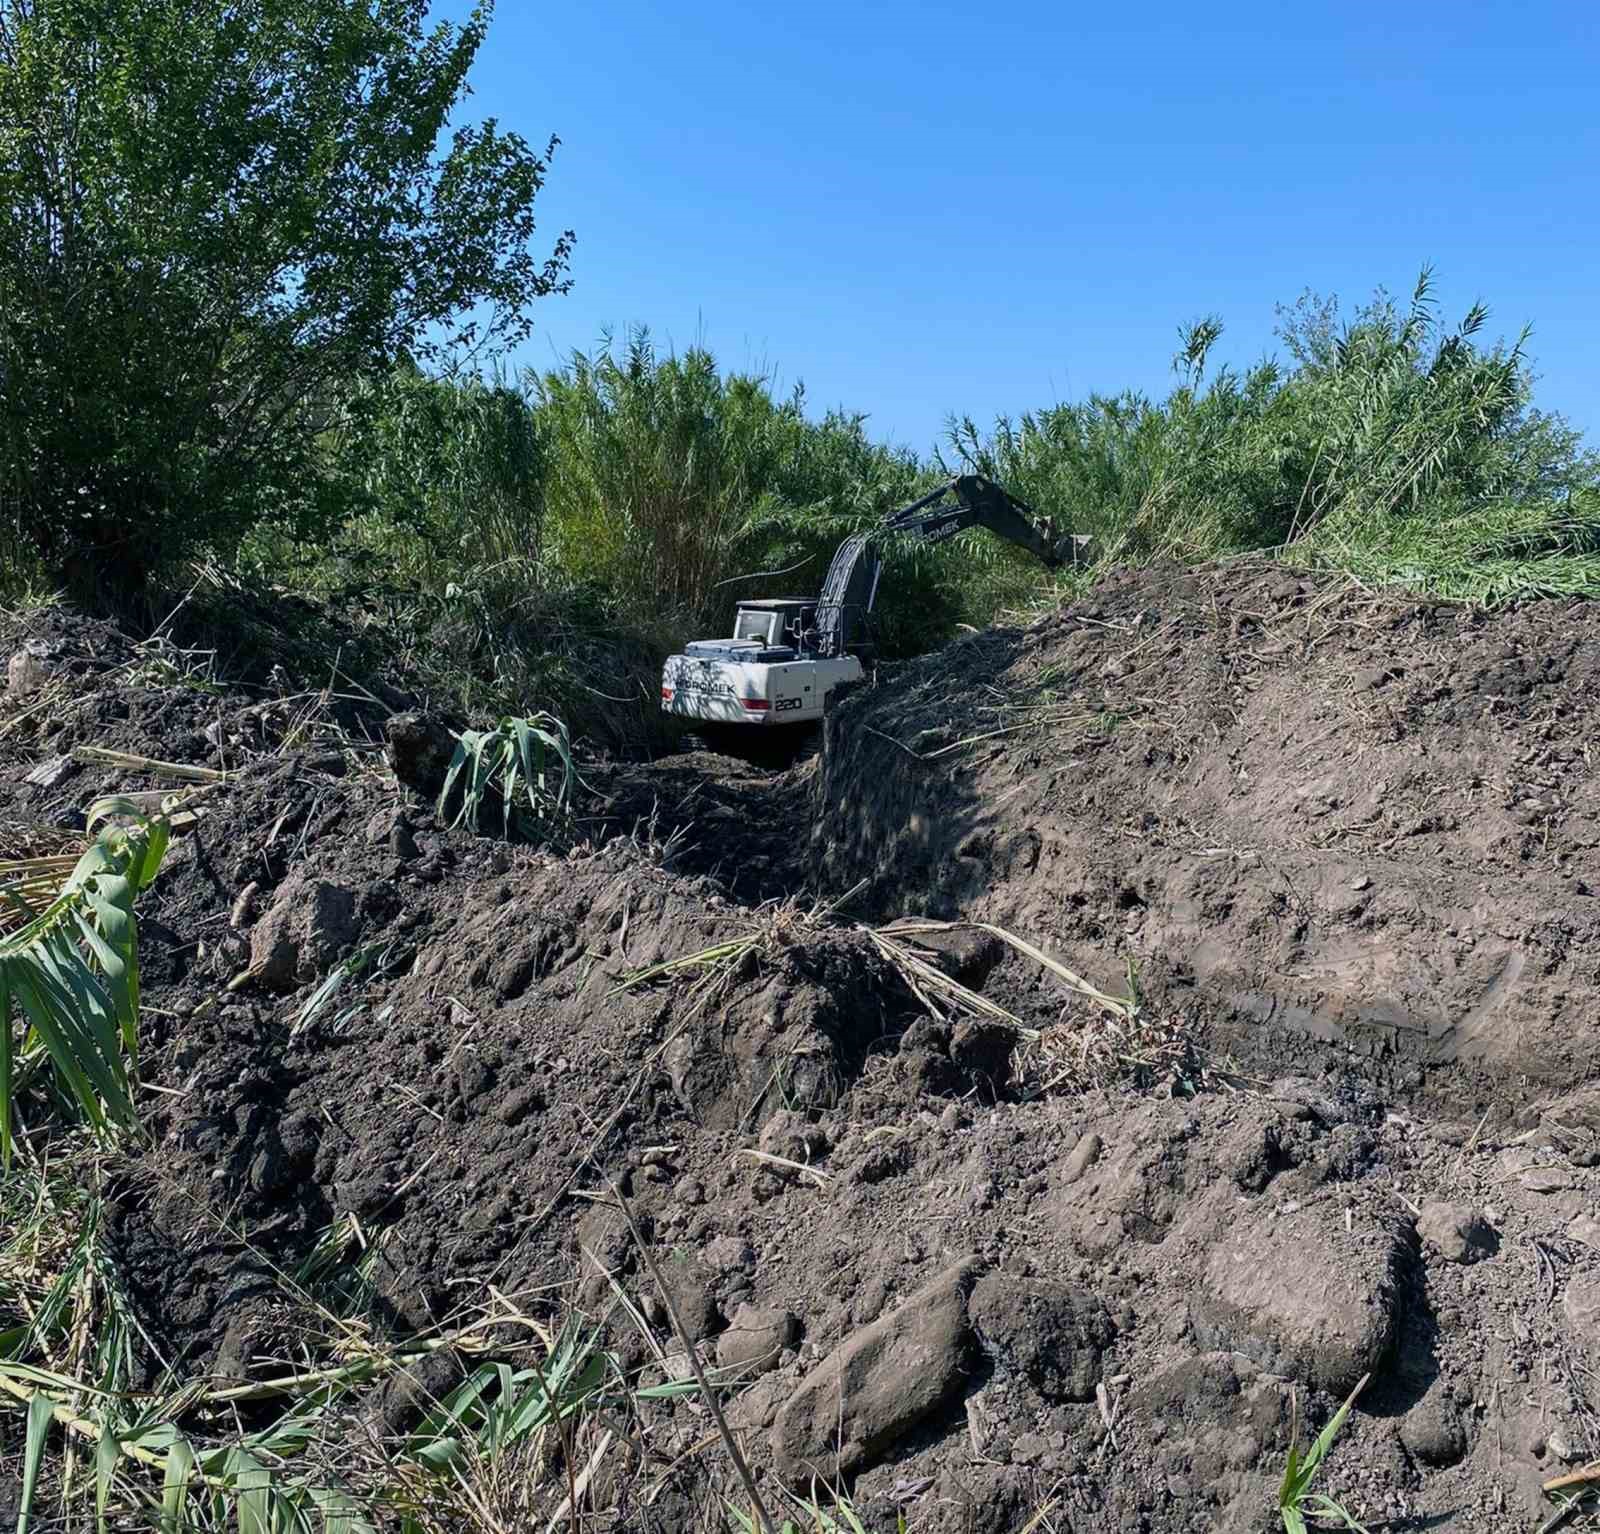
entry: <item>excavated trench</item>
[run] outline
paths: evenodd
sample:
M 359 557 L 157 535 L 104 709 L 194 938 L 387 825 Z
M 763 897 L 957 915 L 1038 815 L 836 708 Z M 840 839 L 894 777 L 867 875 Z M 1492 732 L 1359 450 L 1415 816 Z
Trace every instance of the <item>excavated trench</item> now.
M 1315 1414 L 1371 1376 L 1330 1467 L 1331 1489 L 1370 1525 L 1491 1529 L 1537 1515 L 1540 1481 L 1600 1449 L 1591 1383 L 1600 1299 L 1600 1092 L 1595 1091 L 1600 843 L 1592 762 L 1600 612 L 1553 603 L 1495 615 L 1368 594 L 1248 561 L 1123 575 L 1028 632 L 988 632 L 878 675 L 830 715 L 820 756 L 779 771 L 702 754 L 591 769 L 575 847 L 555 854 L 445 830 L 385 766 L 382 719 L 350 703 L 150 687 L 118 636 L 60 613 L 16 620 L 7 653 L 31 639 L 52 693 L 0 701 L 7 819 L 65 825 L 98 793 L 155 780 L 72 760 L 81 744 L 233 769 L 141 907 L 147 1140 L 119 1163 L 114 1190 L 114 1261 L 155 1348 L 181 1372 L 244 1376 L 315 1343 L 316 1330 L 275 1281 L 350 1216 L 375 1248 L 371 1324 L 400 1338 L 445 1326 L 494 1285 L 549 1316 L 605 1313 L 617 1283 L 671 1352 L 666 1316 L 608 1188 L 624 1191 L 706 1358 L 741 1375 L 728 1415 L 761 1474 L 799 1489 L 815 1474 L 847 1484 L 868 1527 L 1014 1532 L 1047 1506 L 1061 1528 L 1267 1528 L 1297 1395 Z M 594 1506 L 595 1527 L 706 1528 L 726 1472 L 693 1401 L 659 1404 Z M 969 924 L 904 940 L 988 1010 L 911 981 L 869 930 L 911 915 Z M 412 1425 L 421 1388 L 375 1387 L 361 1431 L 393 1436 Z M 609 1343 L 629 1368 L 660 1371 L 653 1343 L 613 1313 Z M 741 951 L 647 980 L 642 972 L 749 937 Z M 1099 1003 L 1003 936 L 1023 939 L 1120 1007 Z

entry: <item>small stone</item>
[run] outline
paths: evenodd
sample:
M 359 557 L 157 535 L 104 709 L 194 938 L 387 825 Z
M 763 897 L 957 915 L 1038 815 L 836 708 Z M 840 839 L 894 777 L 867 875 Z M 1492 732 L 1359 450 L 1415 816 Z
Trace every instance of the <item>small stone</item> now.
M 1015 1463 L 1024 1464 L 1032 1464 L 1041 1460 L 1048 1451 L 1048 1443 L 1040 1434 L 1029 1432 L 1019 1436 L 1012 1446 L 1012 1458 Z
M 674 1190 L 674 1195 L 679 1203 L 692 1207 L 700 1206 L 706 1202 L 706 1193 L 703 1183 L 690 1177 L 685 1177 L 679 1181 Z
M 38 763 L 25 777 L 24 783 L 49 789 L 55 788 L 76 770 L 76 765 L 71 757 L 61 756 Z
M 1102 1139 L 1097 1133 L 1090 1132 L 1081 1136 L 1064 1162 L 1061 1181 L 1066 1185 L 1077 1180 L 1098 1158 L 1102 1149 Z
M 1493 1230 L 1478 1212 L 1465 1205 L 1433 1201 L 1423 1205 L 1417 1224 L 1418 1235 L 1447 1261 L 1466 1265 L 1482 1260 L 1493 1255 L 1498 1246 L 1498 1238 Z
M 502 1124 L 513 1126 L 519 1123 L 531 1113 L 545 1106 L 545 1098 L 540 1088 L 534 1085 L 526 1085 L 507 1095 L 495 1109 L 495 1116 Z
M 420 792 L 430 799 L 438 795 L 443 786 L 456 747 L 456 738 L 448 723 L 440 716 L 413 711 L 392 716 L 386 723 L 387 755 L 391 767 L 400 782 Z
M 290 990 L 325 973 L 337 956 L 352 941 L 356 933 L 355 896 L 350 889 L 326 880 L 295 878 L 280 886 L 270 909 L 254 929 L 251 940 L 251 968 L 262 983 L 274 989 Z
M 714 1276 L 702 1263 L 669 1256 L 660 1266 L 661 1276 L 680 1321 L 691 1340 L 698 1342 L 715 1332 L 719 1321 L 717 1306 L 711 1292 Z
M 661 1365 L 666 1381 L 670 1383 L 680 1383 L 694 1379 L 694 1368 L 686 1351 L 677 1350 L 665 1355 Z
M 1355 891 L 1360 892 L 1368 889 L 1372 886 L 1372 881 L 1370 877 L 1363 875 L 1352 881 L 1350 888 Z
M 810 1123 L 803 1114 L 790 1110 L 780 1110 L 764 1126 L 758 1139 L 761 1152 L 803 1165 L 809 1165 L 825 1156 L 830 1148 L 827 1134 L 820 1126 Z
M 416 856 L 416 838 L 402 808 L 396 804 L 388 809 L 380 809 L 366 824 L 366 846 L 393 846 L 403 832 L 411 840 L 410 857 Z
M 464 1369 L 461 1356 L 447 1349 L 426 1355 L 390 1377 L 377 1391 L 375 1408 L 386 1434 L 400 1435 L 409 1433 L 439 1401 L 449 1394 L 464 1378 Z
M 1546 1449 L 1550 1456 L 1568 1464 L 1572 1463 L 1580 1456 L 1564 1426 L 1558 1425 L 1548 1433 L 1546 1440 Z

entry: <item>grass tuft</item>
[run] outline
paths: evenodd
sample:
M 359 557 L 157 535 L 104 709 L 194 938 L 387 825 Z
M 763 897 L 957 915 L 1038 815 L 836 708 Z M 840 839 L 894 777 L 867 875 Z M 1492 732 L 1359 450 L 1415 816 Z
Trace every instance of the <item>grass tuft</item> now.
M 1299 1433 L 1298 1397 L 1294 1404 L 1290 1446 L 1278 1497 L 1278 1509 L 1286 1534 L 1308 1534 L 1308 1520 L 1318 1525 L 1343 1528 L 1354 1534 L 1366 1534 L 1364 1527 L 1338 1502 L 1311 1489 L 1318 1471 L 1346 1422 L 1357 1398 L 1365 1387 L 1370 1376 L 1364 1376 L 1308 1448 L 1302 1452 Z

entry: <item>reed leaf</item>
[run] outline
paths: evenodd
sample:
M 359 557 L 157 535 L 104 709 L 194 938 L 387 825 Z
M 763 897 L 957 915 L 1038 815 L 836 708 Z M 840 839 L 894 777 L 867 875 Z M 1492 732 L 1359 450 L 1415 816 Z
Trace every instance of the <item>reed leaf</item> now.
M 65 1097 L 97 1132 L 133 1126 L 132 1073 L 136 1062 L 139 991 L 134 901 L 156 876 L 168 845 L 166 821 L 136 817 L 128 825 L 121 800 L 101 800 L 90 810 L 90 830 L 102 827 L 47 905 L 23 925 L 0 938 L 0 1157 L 8 1166 L 13 1148 L 15 1096 L 20 1071 L 37 1059 L 47 1057 Z M 14 1037 L 13 1023 L 21 1022 L 20 1037 Z

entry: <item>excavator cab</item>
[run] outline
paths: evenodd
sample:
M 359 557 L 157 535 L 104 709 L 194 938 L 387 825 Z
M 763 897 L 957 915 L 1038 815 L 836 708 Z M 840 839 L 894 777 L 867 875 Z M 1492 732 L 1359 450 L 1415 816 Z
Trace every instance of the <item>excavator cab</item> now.
M 689 655 L 756 661 L 768 664 L 794 660 L 814 648 L 817 604 L 814 599 L 748 599 L 738 604 L 732 638 L 725 640 L 694 641 L 685 649 Z
M 804 648 L 804 636 L 815 624 L 815 602 L 796 599 L 771 599 L 740 602 L 736 616 L 734 637 L 735 641 L 752 641 L 767 647 L 789 647 L 798 651 Z

